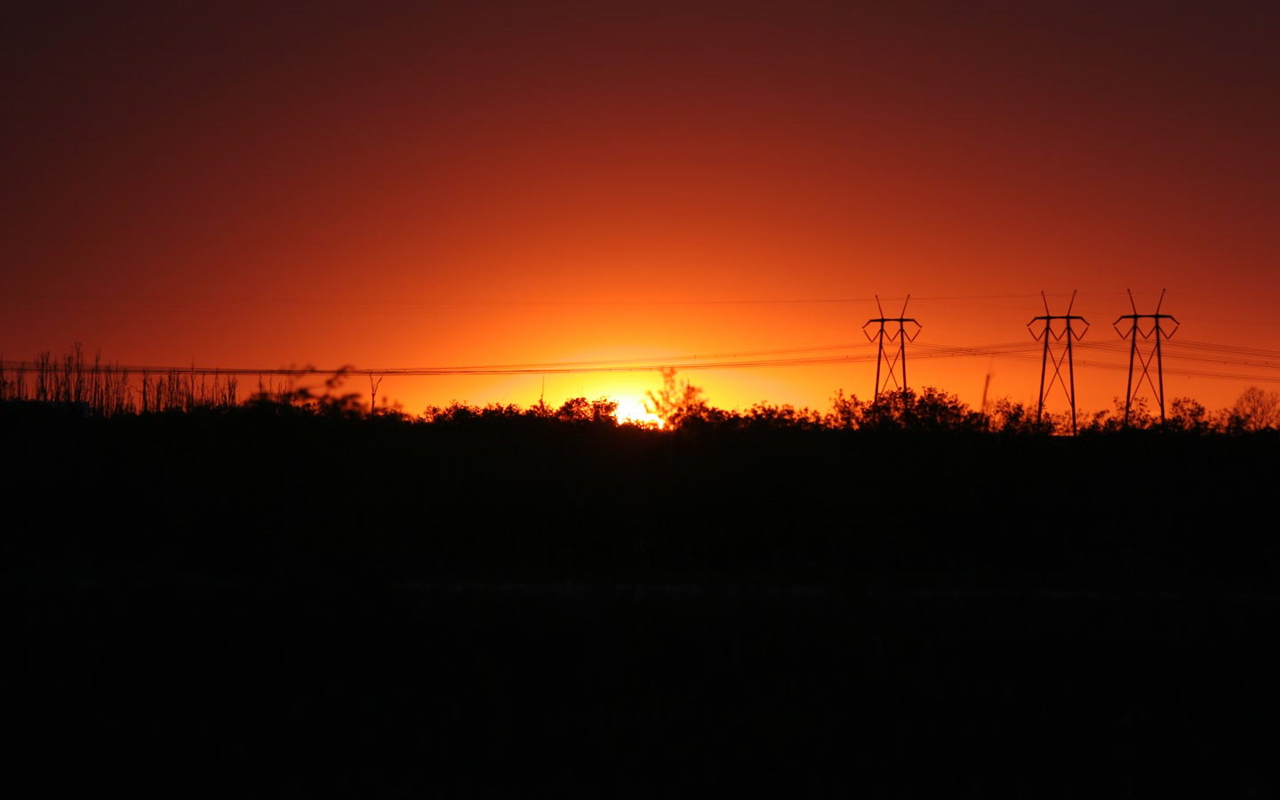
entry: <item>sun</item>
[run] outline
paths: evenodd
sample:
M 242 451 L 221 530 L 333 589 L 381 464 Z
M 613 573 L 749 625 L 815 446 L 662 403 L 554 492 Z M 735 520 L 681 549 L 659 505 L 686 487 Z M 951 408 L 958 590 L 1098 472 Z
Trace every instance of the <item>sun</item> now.
M 627 423 L 645 426 L 654 425 L 661 428 L 664 422 L 657 416 L 647 411 L 642 401 L 634 397 L 622 396 L 613 398 L 617 403 L 616 417 L 619 423 Z

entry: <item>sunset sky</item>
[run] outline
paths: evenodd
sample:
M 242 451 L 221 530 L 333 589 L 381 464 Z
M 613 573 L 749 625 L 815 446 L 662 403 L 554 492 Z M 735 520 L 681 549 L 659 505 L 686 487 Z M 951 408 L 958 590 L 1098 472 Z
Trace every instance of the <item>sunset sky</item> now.
M 908 355 L 910 385 L 942 387 L 977 405 L 989 375 L 991 396 L 1035 402 L 1041 365 L 1026 322 L 1044 312 L 1040 291 L 1059 315 L 1077 289 L 1074 311 L 1092 324 L 1076 357 L 1081 408 L 1106 409 L 1125 386 L 1125 350 L 1111 322 L 1130 311 L 1127 289 L 1145 314 L 1158 302 L 1182 324 L 1166 349 L 1166 393 L 1225 407 L 1249 384 L 1280 390 L 1280 5 L 1257 2 L 483 2 L 20 2 L 7 4 L 0 27 L 4 112 L 0 117 L 0 354 L 8 361 L 82 345 L 119 364 L 258 368 L 295 366 L 383 368 L 598 363 L 615 367 L 828 357 L 825 363 L 682 372 L 728 409 L 763 401 L 827 408 L 834 391 L 870 396 L 876 362 L 862 323 L 903 308 L 924 326 Z M 388 378 L 381 389 L 414 414 L 430 403 L 559 402 L 570 396 L 637 398 L 661 382 L 656 371 L 538 373 L 539 365 L 517 374 Z M 1022 359 L 988 349 L 1017 343 Z

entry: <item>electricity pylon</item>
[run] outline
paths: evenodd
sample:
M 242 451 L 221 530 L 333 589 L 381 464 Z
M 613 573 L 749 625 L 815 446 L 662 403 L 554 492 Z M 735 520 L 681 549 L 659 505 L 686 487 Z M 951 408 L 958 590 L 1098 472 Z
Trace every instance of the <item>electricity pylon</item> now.
M 1055 383 L 1063 388 L 1067 396 L 1071 412 L 1071 430 L 1074 435 L 1077 431 L 1077 410 L 1074 377 L 1072 343 L 1082 338 L 1090 325 L 1084 317 L 1071 314 L 1076 294 L 1074 290 L 1066 315 L 1052 315 L 1047 304 L 1047 297 L 1041 291 L 1046 314 L 1034 318 L 1027 324 L 1029 329 L 1035 322 L 1044 322 L 1044 328 L 1038 332 L 1032 330 L 1033 338 L 1044 341 L 1037 420 L 1042 420 L 1046 397 L 1051 393 Z M 1084 323 L 1085 329 L 1078 331 L 1071 326 L 1074 319 Z M 1067 382 L 1063 381 L 1061 370 L 1064 360 L 1067 367 Z M 1053 367 L 1053 374 L 1046 387 L 1046 376 L 1049 365 Z M 1053 342 L 1062 342 L 1062 346 L 1054 353 Z M 1053 321 L 1062 321 L 1061 329 L 1055 329 Z
M 1118 317 L 1113 326 L 1122 338 L 1127 338 L 1131 341 L 1129 365 L 1128 386 L 1126 395 L 1124 423 L 1128 426 L 1132 402 L 1144 379 L 1155 394 L 1160 411 L 1161 422 L 1165 423 L 1165 403 L 1163 377 L 1161 341 L 1171 337 L 1180 325 L 1173 316 L 1159 313 L 1165 292 L 1162 288 L 1155 314 L 1138 314 L 1131 291 L 1128 291 L 1133 314 Z M 1152 343 L 1146 351 L 1140 350 L 1138 345 L 1139 337 Z M 1161 320 L 1172 320 L 1175 328 L 1167 331 L 1162 328 Z M 1129 329 L 1126 333 L 1118 327 L 1120 320 L 1131 320 Z M 1141 366 L 1136 388 L 1134 383 L 1135 361 Z M 1156 367 L 1156 383 L 1152 382 L 1150 370 L 1153 359 Z M 1142 320 L 1150 320 L 1150 328 L 1144 329 L 1142 325 Z
M 881 316 L 867 321 L 863 326 L 863 330 L 869 341 L 875 341 L 878 346 L 876 374 L 875 399 L 878 399 L 891 383 L 904 394 L 908 391 L 905 344 L 914 341 L 922 326 L 913 318 L 905 318 L 905 309 L 910 297 L 908 293 L 899 318 L 886 318 L 877 294 L 876 300 Z M 886 348 L 886 342 L 898 344 L 896 353 L 891 352 L 893 348 Z M 879 324 L 874 334 L 867 331 L 872 324 Z M 896 322 L 896 330 L 886 329 L 886 325 Z M 882 383 L 882 365 L 886 368 Z M 915 327 L 908 332 L 907 324 Z

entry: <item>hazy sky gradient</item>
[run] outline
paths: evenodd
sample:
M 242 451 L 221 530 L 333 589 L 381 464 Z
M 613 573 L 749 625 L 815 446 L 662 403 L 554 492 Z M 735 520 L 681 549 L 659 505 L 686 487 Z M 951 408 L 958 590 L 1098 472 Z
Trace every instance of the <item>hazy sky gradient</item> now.
M 445 366 L 703 355 L 859 343 L 877 293 L 894 316 L 908 292 L 924 345 L 973 346 L 1026 341 L 1044 289 L 1059 314 L 1076 288 L 1090 343 L 1119 342 L 1110 322 L 1128 311 L 1127 288 L 1147 314 L 1166 287 L 1165 309 L 1184 323 L 1174 339 L 1280 350 L 1279 295 L 1280 14 L 1273 3 L 1167 2 L 699 3 L 15 3 L 0 27 L 5 113 L 1 116 L 0 351 L 6 359 L 64 350 L 77 341 L 119 363 L 221 366 Z M 825 407 L 834 389 L 869 396 L 875 362 L 689 374 L 721 406 L 765 400 Z M 937 384 L 975 403 L 990 372 L 992 394 L 1035 400 L 1038 360 L 936 358 L 911 363 L 911 384 Z M 533 402 L 544 388 L 540 377 L 406 379 L 383 387 L 415 413 L 428 402 Z M 652 374 L 547 376 L 546 397 L 640 393 L 660 381 Z M 1225 406 L 1251 381 L 1170 376 L 1168 393 Z M 1124 372 L 1080 367 L 1080 404 L 1101 409 L 1124 390 Z M 1278 363 L 1247 373 L 1275 381 Z

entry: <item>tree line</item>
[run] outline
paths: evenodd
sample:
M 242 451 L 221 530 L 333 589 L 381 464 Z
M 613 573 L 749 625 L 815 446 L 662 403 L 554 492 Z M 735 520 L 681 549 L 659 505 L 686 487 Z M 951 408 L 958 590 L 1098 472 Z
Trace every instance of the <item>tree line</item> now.
M 341 369 L 316 386 L 297 385 L 292 379 L 276 384 L 259 381 L 256 390 L 243 397 L 237 376 L 174 371 L 136 375 L 95 355 L 91 362 L 79 345 L 60 359 L 42 352 L 32 369 L 0 369 L 0 403 L 10 407 L 34 406 L 85 417 L 243 410 L 444 425 L 479 424 L 528 420 L 673 431 L 750 429 L 963 431 L 1045 435 L 1070 433 L 1073 427 L 1067 413 L 1040 413 L 1035 407 L 1003 398 L 982 409 L 973 409 L 954 395 L 935 387 L 891 392 L 866 401 L 837 389 L 827 410 L 759 402 L 746 409 L 722 409 L 709 403 L 703 390 L 670 368 L 662 370 L 662 387 L 647 391 L 645 407 L 656 421 L 619 419 L 617 402 L 609 398 L 573 397 L 556 406 L 542 400 L 527 407 L 497 402 L 479 406 L 456 401 L 444 406 L 431 405 L 415 416 L 385 402 L 377 406 L 377 383 L 371 380 L 369 399 L 346 388 L 347 372 Z M 1228 408 L 1211 410 L 1192 398 L 1174 398 L 1163 418 L 1151 411 L 1144 398 L 1136 398 L 1127 410 L 1119 397 L 1112 408 L 1083 415 L 1075 430 L 1087 434 L 1137 429 L 1203 434 L 1235 434 L 1280 429 L 1280 393 L 1251 386 Z

